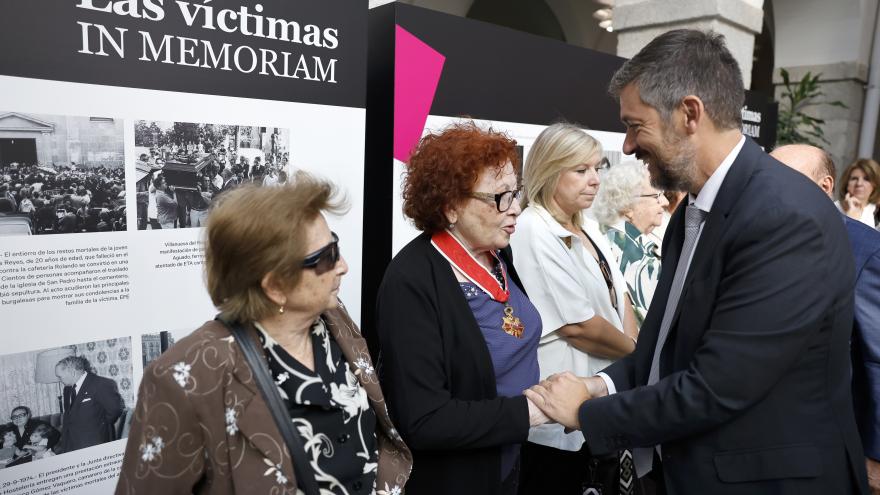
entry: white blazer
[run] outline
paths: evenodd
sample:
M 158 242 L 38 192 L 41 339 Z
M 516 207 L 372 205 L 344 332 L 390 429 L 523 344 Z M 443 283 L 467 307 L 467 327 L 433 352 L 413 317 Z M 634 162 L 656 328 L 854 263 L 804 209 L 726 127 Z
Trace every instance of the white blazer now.
M 617 311 L 613 308 L 607 286 L 598 263 L 582 244 L 580 238 L 567 230 L 542 206 L 532 205 L 525 209 L 517 221 L 516 232 L 511 239 L 514 264 L 529 298 L 542 317 L 543 331 L 538 350 L 538 357 L 541 378 L 563 371 L 570 371 L 579 376 L 590 376 L 610 365 L 613 361 L 585 353 L 571 346 L 556 333 L 563 325 L 580 323 L 599 315 L 623 332 L 625 282 L 606 239 L 595 220 L 584 217 L 584 230 L 608 262 L 612 275 L 616 297 L 619 302 Z M 529 438 L 531 442 L 567 451 L 578 451 L 585 439 L 580 432 L 565 434 L 561 425 L 543 425 L 531 429 Z

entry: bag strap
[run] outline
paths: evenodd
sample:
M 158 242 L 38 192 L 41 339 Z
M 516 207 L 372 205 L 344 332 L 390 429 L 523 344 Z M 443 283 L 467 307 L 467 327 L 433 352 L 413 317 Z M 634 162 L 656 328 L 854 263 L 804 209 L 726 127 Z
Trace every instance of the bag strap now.
M 309 463 L 301 438 L 296 433 L 288 411 L 278 391 L 275 383 L 271 378 L 265 360 L 244 327 L 239 322 L 227 322 L 219 317 L 215 318 L 225 325 L 234 336 L 251 370 L 257 385 L 289 450 L 298 486 L 307 495 L 320 495 L 314 472 Z

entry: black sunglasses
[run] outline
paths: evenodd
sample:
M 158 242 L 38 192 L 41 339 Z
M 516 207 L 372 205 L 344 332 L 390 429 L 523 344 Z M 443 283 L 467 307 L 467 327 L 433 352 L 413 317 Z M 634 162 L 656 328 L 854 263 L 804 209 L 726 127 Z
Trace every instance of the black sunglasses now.
M 320 249 L 306 256 L 302 263 L 302 268 L 314 268 L 317 275 L 320 275 L 333 269 L 336 265 L 340 258 L 340 253 L 338 245 L 338 237 L 335 233 L 331 232 L 332 237 L 332 241 L 328 244 Z

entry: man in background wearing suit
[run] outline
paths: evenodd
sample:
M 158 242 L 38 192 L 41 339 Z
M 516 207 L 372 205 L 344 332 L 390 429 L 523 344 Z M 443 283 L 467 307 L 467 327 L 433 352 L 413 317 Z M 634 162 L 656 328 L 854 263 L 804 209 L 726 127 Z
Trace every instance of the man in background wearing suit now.
M 880 495 L 880 413 L 880 232 L 858 221 L 841 214 L 846 226 L 856 263 L 855 309 L 852 344 L 853 388 L 856 416 L 864 448 L 869 485 L 874 495 Z M 772 152 L 771 156 L 812 179 L 832 199 L 836 169 L 830 155 L 820 148 L 803 144 L 781 146 Z
M 597 456 L 635 447 L 632 460 L 637 473 L 655 482 L 657 493 L 731 495 L 841 495 L 867 493 L 865 464 L 854 416 L 850 387 L 849 338 L 852 330 L 854 270 L 852 253 L 838 212 L 813 183 L 769 156 L 740 132 L 744 91 L 740 69 L 719 34 L 677 29 L 658 36 L 616 72 L 609 91 L 619 99 L 621 119 L 627 128 L 623 151 L 647 162 L 654 187 L 689 192 L 671 219 L 663 245 L 664 267 L 635 350 L 594 377 L 579 378 L 565 373 L 550 377 L 526 393 L 551 418 L 571 428 L 581 428 L 591 453 Z
M 90 372 L 90 364 L 86 358 L 78 356 L 70 356 L 59 361 L 55 368 L 55 374 L 64 385 L 64 409 L 61 439 L 59 443 L 60 452 L 68 452 L 115 440 L 114 424 L 124 410 L 124 403 L 117 389 L 116 382 L 110 379 L 98 376 Z

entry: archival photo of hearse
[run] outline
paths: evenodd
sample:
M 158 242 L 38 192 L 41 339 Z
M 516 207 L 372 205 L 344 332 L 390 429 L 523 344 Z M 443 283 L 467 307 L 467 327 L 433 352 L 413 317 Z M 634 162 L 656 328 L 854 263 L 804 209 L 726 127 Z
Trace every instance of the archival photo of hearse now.
M 100 116 L 77 116 L 47 115 L 0 110 L 0 236 L 126 231 L 123 120 Z
M 127 437 L 134 403 L 131 337 L 124 337 L 76 344 L 0 356 L 0 442 L 0 469 L 6 469 Z
M 134 127 L 135 151 L 137 230 L 146 230 L 203 227 L 211 202 L 224 192 L 243 184 L 251 183 L 263 186 L 269 186 L 287 183 L 289 175 L 289 130 L 273 127 L 137 120 Z

